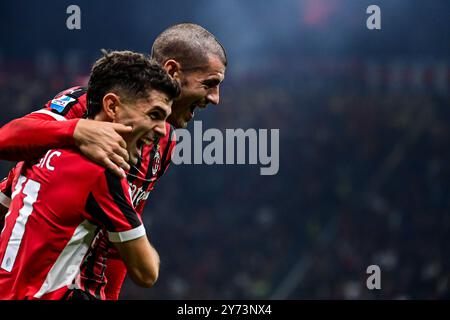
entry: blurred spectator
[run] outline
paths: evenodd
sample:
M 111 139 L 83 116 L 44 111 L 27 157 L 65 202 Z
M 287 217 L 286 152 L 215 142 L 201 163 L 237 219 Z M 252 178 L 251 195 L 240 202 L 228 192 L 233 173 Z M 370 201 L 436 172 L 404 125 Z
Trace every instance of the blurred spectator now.
M 227 166 L 187 165 L 173 166 L 151 194 L 144 218 L 150 238 L 161 254 L 161 276 L 154 288 L 145 290 L 127 282 L 121 298 L 169 299 L 269 299 L 300 260 L 307 260 L 311 265 L 283 298 L 332 299 L 384 299 L 449 298 L 450 261 L 447 257 L 450 241 L 450 172 L 449 93 L 441 88 L 439 95 L 426 87 L 418 91 L 395 85 L 395 90 L 383 90 L 383 86 L 372 87 L 376 80 L 361 83 L 362 75 L 354 72 L 355 68 L 325 68 L 330 74 L 322 78 L 320 65 L 311 64 L 308 71 L 298 74 L 281 75 L 276 72 L 261 74 L 244 74 L 237 78 L 227 80 L 221 105 L 213 112 L 207 110 L 195 116 L 205 122 L 204 127 L 227 128 L 280 128 L 280 172 L 275 176 L 260 176 L 258 168 L 245 165 Z M 83 63 L 69 55 L 67 59 L 67 73 L 54 61 L 46 63 L 46 72 L 37 72 L 21 63 L 0 72 L 0 101 L 3 116 L 1 124 L 39 108 L 53 95 L 85 78 L 85 74 L 75 74 L 73 66 Z M 372 264 L 378 264 L 382 271 L 382 290 L 369 291 L 366 287 L 366 267 Z M 0 172 L 5 175 L 11 164 L 0 162 Z

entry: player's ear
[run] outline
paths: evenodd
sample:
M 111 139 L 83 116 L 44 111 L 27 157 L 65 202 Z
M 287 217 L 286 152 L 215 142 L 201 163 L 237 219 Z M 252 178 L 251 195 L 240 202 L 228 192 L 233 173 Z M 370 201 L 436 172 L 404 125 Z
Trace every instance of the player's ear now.
M 111 121 L 114 121 L 116 117 L 118 109 L 120 105 L 120 97 L 118 96 L 114 93 L 108 92 L 110 93 L 105 94 L 102 101 L 102 105 L 103 111 L 107 119 Z
M 166 71 L 172 79 L 177 80 L 181 79 L 180 78 L 180 75 L 181 67 L 180 63 L 175 60 L 171 59 L 170 59 L 166 61 L 163 66 Z

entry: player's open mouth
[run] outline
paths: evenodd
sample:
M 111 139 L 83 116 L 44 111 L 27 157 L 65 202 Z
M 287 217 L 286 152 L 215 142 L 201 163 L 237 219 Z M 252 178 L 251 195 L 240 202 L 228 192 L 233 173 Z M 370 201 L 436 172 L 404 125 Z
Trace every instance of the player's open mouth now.
M 205 105 L 200 105 L 199 102 L 197 102 L 193 103 L 190 107 L 190 114 L 191 118 L 193 117 L 195 113 L 194 112 L 196 108 L 204 109 L 207 106 Z
M 150 145 L 152 142 L 152 140 L 147 137 L 143 137 L 139 139 L 136 144 L 136 153 L 140 156 L 141 156 L 143 145 Z
M 141 157 L 142 151 L 143 142 L 140 140 L 138 140 L 136 144 L 136 149 L 135 154 L 139 156 L 140 157 Z
M 141 145 L 143 144 L 148 145 L 150 145 L 152 142 L 152 140 L 147 137 L 143 137 L 140 139 Z

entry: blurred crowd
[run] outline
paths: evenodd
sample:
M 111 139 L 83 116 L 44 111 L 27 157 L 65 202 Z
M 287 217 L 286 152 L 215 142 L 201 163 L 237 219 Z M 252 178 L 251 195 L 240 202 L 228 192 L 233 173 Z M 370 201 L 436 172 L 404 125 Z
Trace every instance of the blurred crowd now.
M 280 129 L 280 170 L 276 176 L 259 176 L 259 168 L 251 165 L 172 165 L 150 195 L 144 217 L 148 234 L 161 256 L 160 278 L 153 288 L 141 289 L 128 280 L 121 295 L 123 299 L 414 299 L 450 298 L 450 247 L 450 131 L 449 91 L 417 90 L 391 90 L 366 86 L 357 78 L 336 74 L 331 78 L 323 79 L 315 74 L 283 74 L 273 71 L 267 74 L 244 74 L 237 77 L 229 76 L 223 85 L 221 103 L 197 114 L 195 119 L 202 120 L 204 128 Z M 2 113 L 0 125 L 39 108 L 62 89 L 85 81 L 85 74 L 66 73 L 57 69 L 48 75 L 37 72 L 23 64 L 0 69 L 0 102 Z M 381 270 L 381 290 L 369 290 L 366 286 L 368 265 L 378 265 Z M 1 161 L 0 172 L 5 176 L 12 163 Z

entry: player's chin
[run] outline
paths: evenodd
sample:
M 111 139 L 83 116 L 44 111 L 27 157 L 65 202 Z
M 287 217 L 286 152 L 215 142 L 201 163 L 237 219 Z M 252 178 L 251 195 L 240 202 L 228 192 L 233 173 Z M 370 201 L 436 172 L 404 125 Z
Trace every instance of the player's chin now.
M 173 124 L 171 125 L 174 125 L 177 129 L 180 128 L 186 128 L 188 126 L 188 122 L 190 122 L 183 119 L 177 119 L 177 121 Z
M 184 119 L 181 121 L 180 122 L 182 123 L 181 128 L 186 128 L 188 126 L 189 122 L 191 122 L 193 120 L 194 116 L 192 113 L 187 113 L 189 114 L 185 115 Z

